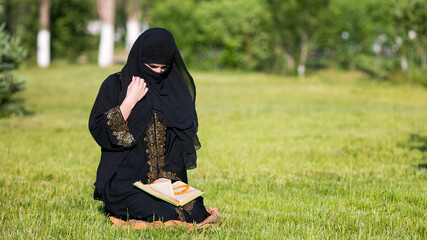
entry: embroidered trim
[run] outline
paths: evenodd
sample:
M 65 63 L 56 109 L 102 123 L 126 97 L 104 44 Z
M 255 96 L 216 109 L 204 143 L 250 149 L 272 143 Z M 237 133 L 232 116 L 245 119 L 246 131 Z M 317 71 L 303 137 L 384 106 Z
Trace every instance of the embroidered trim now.
M 154 134 L 155 130 L 154 128 L 154 124 L 151 124 L 148 128 L 146 132 L 146 136 L 143 140 L 147 142 L 147 149 L 146 151 L 148 155 L 149 161 L 147 162 L 149 167 L 147 175 L 147 179 L 148 183 L 151 183 L 155 181 L 157 176 L 157 170 L 156 157 L 157 159 L 156 152 L 155 139 Z
M 186 222 L 185 214 L 184 213 L 184 209 L 181 207 L 175 207 L 176 210 L 178 214 L 179 220 L 182 222 Z
M 135 140 L 131 133 L 129 131 L 129 127 L 128 129 L 127 123 L 124 119 L 119 107 L 120 106 L 118 106 L 111 109 L 105 113 L 108 120 L 107 125 L 111 127 L 113 137 L 114 135 L 118 141 L 118 145 L 120 146 L 127 147 L 131 145 Z
M 197 201 L 193 200 L 181 207 L 175 207 L 176 211 L 177 211 L 178 215 L 180 221 L 185 222 L 192 218 L 192 211 L 196 202 Z M 187 220 L 185 212 L 187 213 L 190 218 L 190 219 Z
M 147 143 L 147 150 L 146 150 L 149 159 L 147 163 L 149 165 L 149 169 L 147 175 L 147 179 L 148 183 L 152 183 L 159 178 L 165 178 L 173 180 L 180 180 L 175 173 L 163 171 L 165 164 L 165 156 L 166 148 L 165 150 L 166 136 L 166 126 L 159 121 L 156 113 L 154 111 L 154 121 L 149 126 L 146 132 L 144 139 Z
M 196 202 L 196 200 L 193 200 L 183 206 L 183 208 L 191 217 L 192 215 L 192 211 Z

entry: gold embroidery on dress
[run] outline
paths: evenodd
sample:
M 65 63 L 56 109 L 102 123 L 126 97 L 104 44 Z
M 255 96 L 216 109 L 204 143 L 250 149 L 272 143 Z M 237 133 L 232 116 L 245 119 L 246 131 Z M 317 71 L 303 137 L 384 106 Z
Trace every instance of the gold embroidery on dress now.
M 192 214 L 192 211 L 196 202 L 197 201 L 193 200 L 181 207 L 175 207 L 175 211 L 176 210 L 178 214 L 179 220 L 183 222 L 186 221 L 184 210 L 191 218 Z
M 184 204 L 183 208 L 190 216 L 192 216 L 192 211 L 196 202 L 197 201 L 193 200 L 191 201 L 185 205 Z
M 177 211 L 179 219 L 181 222 L 185 222 L 186 218 L 185 220 L 185 215 L 183 210 L 185 210 L 181 207 L 175 207 L 176 212 Z
M 148 163 L 149 167 L 147 175 L 147 179 L 148 183 L 152 183 L 159 178 L 167 178 L 173 180 L 180 180 L 176 175 L 176 173 L 168 172 L 164 171 L 163 169 L 165 165 L 165 156 L 166 148 L 165 150 L 166 136 L 166 126 L 159 121 L 156 113 L 154 113 L 154 122 L 150 124 L 146 132 L 144 139 L 147 143 L 147 150 L 146 150 L 149 159 L 147 163 Z
M 127 125 L 127 123 L 124 119 L 122 114 L 121 113 L 119 106 L 118 106 L 111 109 L 107 112 L 105 113 L 108 120 L 107 123 L 111 128 L 113 132 L 112 133 L 113 137 L 114 135 L 118 141 L 118 145 L 121 146 L 126 147 L 130 146 L 135 139 L 129 131 L 129 129 Z

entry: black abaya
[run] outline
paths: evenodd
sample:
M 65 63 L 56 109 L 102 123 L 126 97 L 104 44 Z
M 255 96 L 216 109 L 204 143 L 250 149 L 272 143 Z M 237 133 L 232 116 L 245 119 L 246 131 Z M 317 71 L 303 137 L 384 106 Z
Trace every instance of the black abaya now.
M 203 198 L 200 197 L 181 208 L 176 208 L 172 205 L 149 195 L 133 186 L 132 183 L 140 180 L 144 183 L 150 183 L 159 178 L 165 178 L 187 182 L 187 175 L 186 170 L 196 166 L 196 157 L 195 150 L 200 146 L 197 137 L 197 116 L 194 103 L 195 97 L 195 88 L 191 77 L 185 67 L 171 34 L 163 29 L 151 29 L 142 34 L 137 40 L 131 50 L 127 63 L 120 74 L 114 74 L 108 77 L 102 85 L 92 110 L 89 122 L 89 128 L 93 137 L 101 147 L 102 153 L 95 184 L 95 196 L 103 200 L 106 208 L 112 215 L 122 218 L 131 218 L 148 221 L 157 220 L 167 221 L 174 220 L 203 222 L 209 215 L 203 204 Z M 142 76 L 147 83 L 149 90 L 146 96 L 136 104 L 127 121 L 124 120 L 119 107 L 124 98 L 131 76 Z M 161 62 L 164 57 L 168 58 L 169 69 L 161 74 L 157 74 L 144 67 L 144 62 L 148 62 L 151 58 Z M 156 55 L 151 44 L 147 49 L 147 43 L 154 40 L 155 46 L 168 50 Z

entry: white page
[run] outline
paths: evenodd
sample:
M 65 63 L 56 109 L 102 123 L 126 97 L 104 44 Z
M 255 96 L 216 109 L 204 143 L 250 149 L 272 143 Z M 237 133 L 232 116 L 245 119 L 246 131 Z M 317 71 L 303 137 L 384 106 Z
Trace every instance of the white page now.
M 166 182 L 151 184 L 150 186 L 151 188 L 161 193 L 170 197 L 175 198 L 175 196 L 172 189 L 172 185 L 170 181 Z
M 190 186 L 188 193 L 185 194 L 175 195 L 175 198 L 179 201 L 181 201 L 191 196 L 196 195 L 196 194 L 201 192 L 201 191 L 194 188 Z M 178 181 L 172 185 L 172 187 L 176 187 L 182 185 L 188 185 L 182 182 Z M 181 193 L 184 189 L 185 188 L 181 188 L 174 191 L 176 193 Z

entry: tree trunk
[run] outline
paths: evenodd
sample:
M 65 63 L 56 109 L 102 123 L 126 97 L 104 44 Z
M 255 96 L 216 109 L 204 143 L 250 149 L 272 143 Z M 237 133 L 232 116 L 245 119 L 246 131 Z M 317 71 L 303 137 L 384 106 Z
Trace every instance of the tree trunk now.
M 420 52 L 420 56 L 421 68 L 423 68 L 424 69 L 427 65 L 427 56 L 423 48 L 421 48 L 419 52 Z
M 295 68 L 295 61 L 292 55 L 286 51 L 285 52 L 284 54 L 286 62 L 285 64 L 286 64 L 285 68 L 286 66 L 286 71 L 289 72 L 294 70 Z
M 130 0 L 126 3 L 128 3 L 127 12 L 126 35 L 126 49 L 129 50 L 132 46 L 136 39 L 137 39 L 141 32 L 140 19 L 140 6 L 136 0 Z
M 12 29 L 12 18 L 13 20 L 12 11 L 11 0 L 6 0 L 4 9 L 5 11 L 5 20 L 6 26 L 5 24 L 5 29 L 11 36 L 13 32 Z
M 37 62 L 38 66 L 43 67 L 48 67 L 50 64 L 50 34 L 49 30 L 50 8 L 50 1 L 48 0 L 42 0 L 40 3 L 39 9 L 39 13 L 40 29 L 37 35 Z
M 406 56 L 402 55 L 400 59 L 401 64 L 401 68 L 403 72 L 407 72 L 408 70 L 408 60 Z
M 293 56 L 291 52 L 286 49 L 286 44 L 284 43 L 282 38 L 276 38 L 277 43 L 276 44 L 274 50 L 274 51 L 277 56 L 283 56 L 284 61 L 283 65 L 277 65 L 279 73 L 280 72 L 288 73 L 291 72 L 295 69 L 295 61 Z
M 301 36 L 300 55 L 299 63 L 298 68 L 298 75 L 299 77 L 303 77 L 305 73 L 305 69 L 308 53 L 308 37 L 306 33 L 303 33 Z
M 105 67 L 110 65 L 113 63 L 114 51 L 114 30 L 115 4 L 114 0 L 98 0 L 98 11 L 102 24 L 101 29 L 99 50 L 98 61 L 98 66 Z

